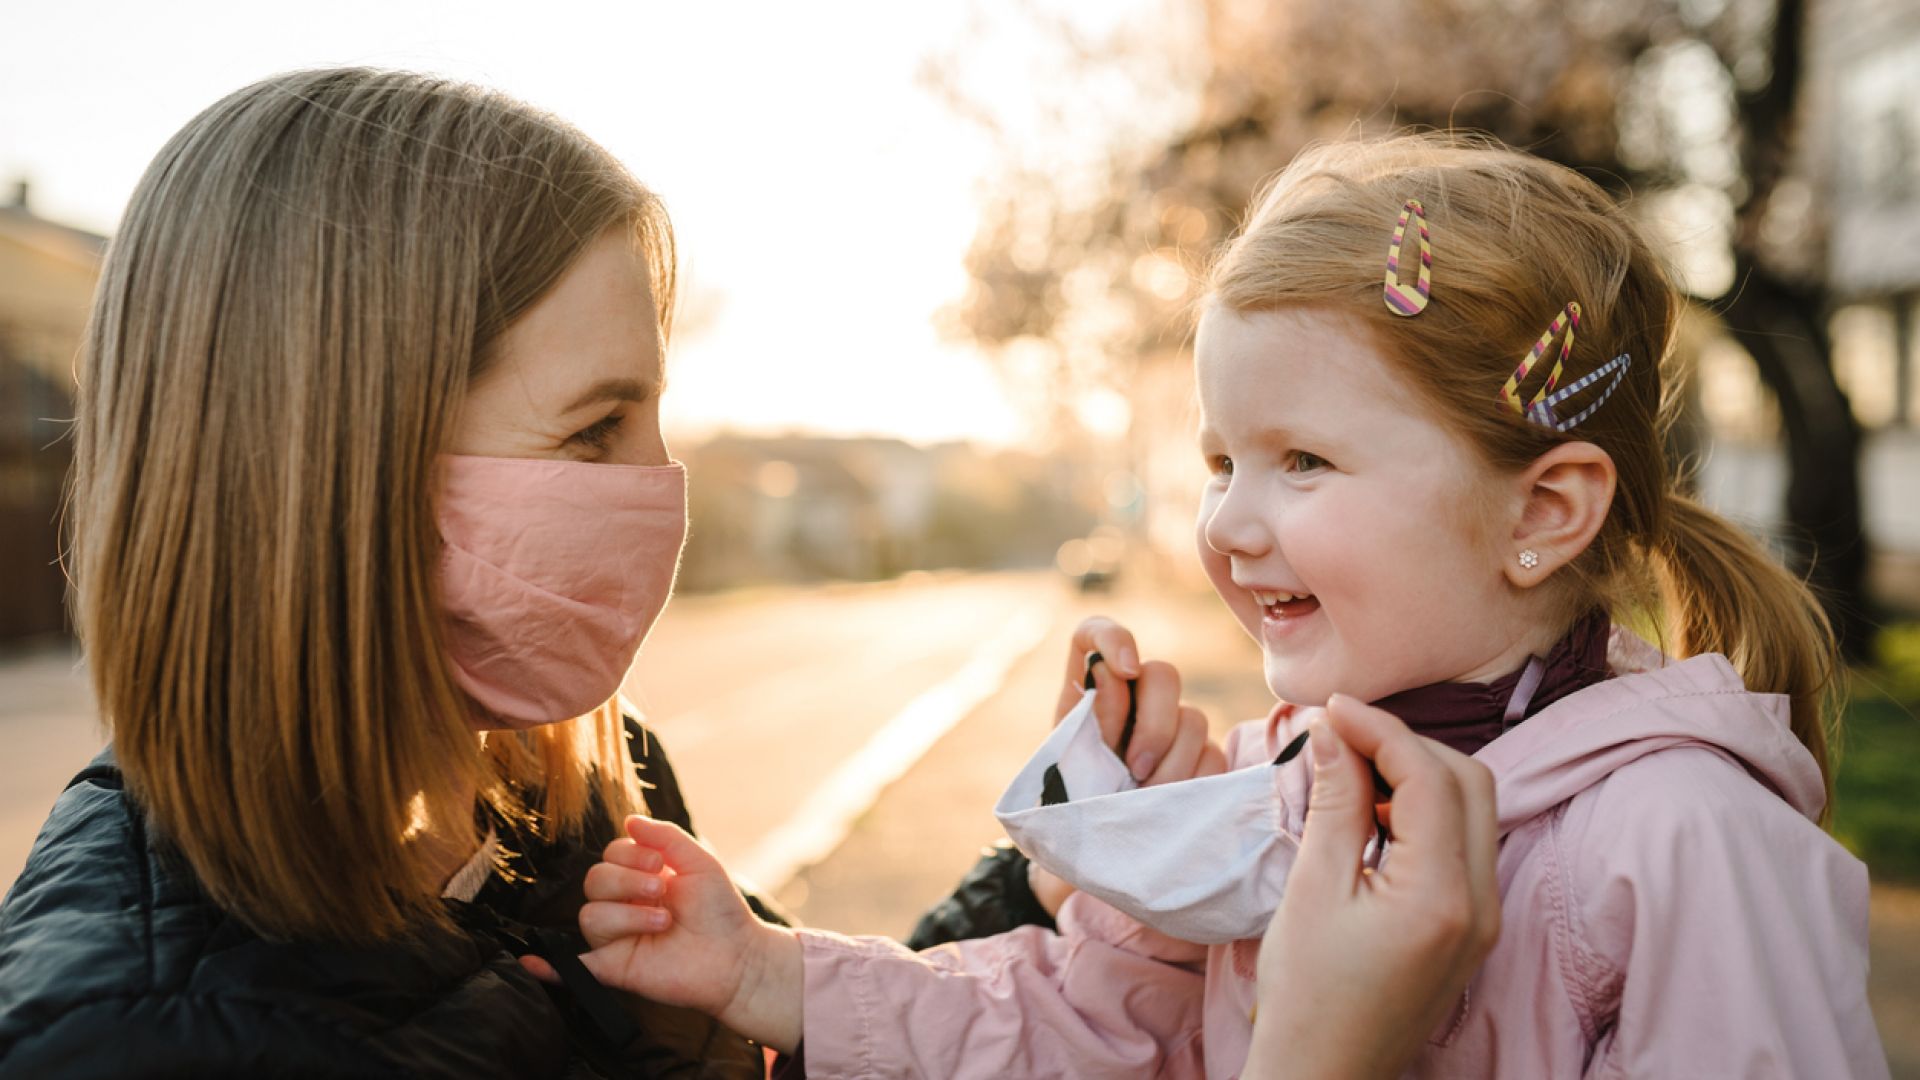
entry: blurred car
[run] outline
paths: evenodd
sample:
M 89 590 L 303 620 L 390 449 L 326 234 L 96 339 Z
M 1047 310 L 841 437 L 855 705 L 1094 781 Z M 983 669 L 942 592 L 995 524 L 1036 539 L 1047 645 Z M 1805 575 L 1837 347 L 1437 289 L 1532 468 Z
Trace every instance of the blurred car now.
M 1123 532 L 1111 526 L 1101 526 L 1086 537 L 1070 539 L 1061 545 L 1056 554 L 1056 565 L 1062 574 L 1075 583 L 1082 593 L 1109 591 L 1124 562 L 1127 545 Z

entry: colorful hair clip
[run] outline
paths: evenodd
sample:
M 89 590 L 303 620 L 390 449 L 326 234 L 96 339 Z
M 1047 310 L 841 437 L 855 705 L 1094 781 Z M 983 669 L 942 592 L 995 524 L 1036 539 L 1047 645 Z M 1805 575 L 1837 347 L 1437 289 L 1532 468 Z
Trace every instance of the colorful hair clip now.
M 1408 199 L 1399 216 L 1392 235 L 1387 261 L 1384 282 L 1384 297 L 1387 307 L 1396 314 L 1403 316 L 1416 316 L 1428 306 L 1431 290 L 1432 251 L 1427 219 L 1422 205 L 1418 199 Z M 1420 248 L 1420 267 L 1411 294 L 1403 288 L 1399 275 L 1400 259 L 1407 227 L 1411 218 L 1418 218 L 1417 230 Z
M 1569 302 L 1522 360 L 1500 392 L 1501 398 L 1518 414 L 1526 416 L 1530 408 L 1539 403 L 1555 388 L 1573 348 L 1581 312 L 1579 302 Z M 1565 340 L 1552 371 L 1532 400 L 1523 404 L 1519 392 L 1519 387 L 1543 356 L 1553 340 L 1563 329 L 1566 333 Z
M 1554 393 L 1538 400 L 1527 409 L 1526 415 L 1529 420 L 1559 432 L 1566 432 L 1576 427 L 1594 414 L 1621 384 L 1631 366 L 1631 356 L 1623 353 L 1593 371 Z M 1554 408 L 1610 373 L 1614 374 L 1612 380 L 1587 407 L 1572 417 L 1561 421 Z

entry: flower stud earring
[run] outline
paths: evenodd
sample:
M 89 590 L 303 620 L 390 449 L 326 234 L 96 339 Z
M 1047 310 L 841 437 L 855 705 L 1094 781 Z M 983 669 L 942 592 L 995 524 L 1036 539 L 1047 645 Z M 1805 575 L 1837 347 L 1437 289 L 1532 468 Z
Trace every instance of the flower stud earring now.
M 1533 569 L 1538 565 L 1539 557 L 1535 550 L 1530 548 L 1520 551 L 1517 557 L 1520 566 L 1525 569 Z

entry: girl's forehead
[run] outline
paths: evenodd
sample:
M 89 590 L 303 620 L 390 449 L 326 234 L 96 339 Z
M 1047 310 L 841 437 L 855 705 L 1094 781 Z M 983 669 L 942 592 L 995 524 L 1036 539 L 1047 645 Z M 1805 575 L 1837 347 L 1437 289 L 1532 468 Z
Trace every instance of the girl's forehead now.
M 1196 335 L 1196 369 L 1202 405 L 1209 418 L 1236 424 L 1257 418 L 1291 427 L 1303 423 L 1318 427 L 1344 426 L 1365 417 L 1384 420 L 1399 417 L 1412 420 L 1418 412 L 1409 393 L 1397 383 L 1392 369 L 1361 325 L 1339 312 L 1321 308 L 1293 307 L 1242 313 L 1215 305 L 1203 313 Z

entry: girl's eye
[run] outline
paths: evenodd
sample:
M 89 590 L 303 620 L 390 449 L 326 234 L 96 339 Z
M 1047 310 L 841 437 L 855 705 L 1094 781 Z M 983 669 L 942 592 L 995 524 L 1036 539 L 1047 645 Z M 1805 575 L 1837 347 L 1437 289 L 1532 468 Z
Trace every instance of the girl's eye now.
M 1293 464 L 1295 471 L 1304 472 L 1309 472 L 1330 467 L 1330 463 L 1317 455 L 1303 451 L 1296 451 L 1293 455 Z
M 614 413 L 570 436 L 567 442 L 587 447 L 596 451 L 607 450 L 623 419 L 622 414 Z
M 1233 473 L 1233 466 L 1232 459 L 1223 455 L 1214 455 L 1208 458 L 1209 471 L 1216 477 L 1223 478 L 1231 477 Z

